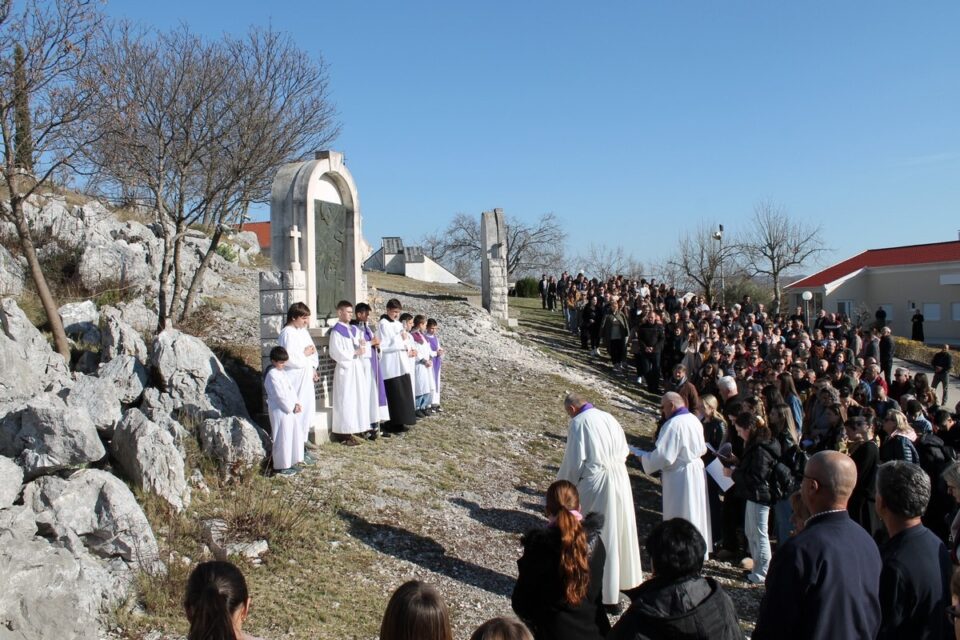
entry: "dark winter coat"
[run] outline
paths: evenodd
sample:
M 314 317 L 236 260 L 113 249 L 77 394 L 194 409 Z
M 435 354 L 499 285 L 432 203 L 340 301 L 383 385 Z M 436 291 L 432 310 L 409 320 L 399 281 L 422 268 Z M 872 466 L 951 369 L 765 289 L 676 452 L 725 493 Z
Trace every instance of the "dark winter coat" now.
M 887 437 L 880 449 L 880 461 L 885 462 L 896 460 L 901 460 L 915 464 L 919 464 L 920 461 L 918 452 L 912 442 L 904 436 L 898 435 L 892 435 Z
M 770 482 L 774 466 L 780 457 L 780 445 L 775 439 L 760 443 L 752 442 L 746 445 L 739 463 L 733 472 L 732 476 L 738 493 L 743 499 L 768 506 L 774 503 L 770 487 Z
M 590 581 L 586 598 L 580 604 L 573 606 L 566 602 L 563 592 L 563 583 L 560 565 L 560 531 L 555 527 L 536 529 L 525 534 L 521 541 L 525 551 L 518 561 L 518 576 L 512 596 L 512 606 L 517 616 L 527 624 L 537 640 L 558 640 L 597 639 L 606 636 L 610 627 L 602 602 L 602 581 L 606 552 L 599 533 L 603 525 L 603 515 L 592 513 L 584 517 L 583 524 L 587 534 L 590 572 Z
M 856 466 L 857 478 L 855 486 L 847 505 L 847 510 L 851 518 L 860 525 L 873 536 L 882 531 L 882 525 L 876 512 L 875 501 L 877 469 L 879 465 L 880 453 L 878 446 L 872 440 L 858 445 L 850 455 Z
M 659 640 L 663 639 L 680 640 L 731 640 L 744 638 L 738 623 L 736 611 L 730 597 L 714 579 L 695 576 L 671 582 L 654 577 L 632 592 L 633 602 L 607 637 L 608 640 Z

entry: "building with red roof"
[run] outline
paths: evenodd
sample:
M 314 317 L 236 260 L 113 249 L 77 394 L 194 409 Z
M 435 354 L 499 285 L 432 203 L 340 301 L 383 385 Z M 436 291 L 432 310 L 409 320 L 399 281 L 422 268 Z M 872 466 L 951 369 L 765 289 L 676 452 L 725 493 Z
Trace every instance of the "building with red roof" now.
M 247 222 L 243 224 L 243 230 L 253 232 L 256 234 L 260 247 L 262 253 L 269 257 L 270 253 L 271 239 L 271 223 L 268 221 L 264 222 Z
M 804 306 L 803 292 L 811 292 L 812 309 L 845 314 L 855 320 L 873 321 L 878 307 L 886 311 L 886 322 L 896 335 L 910 337 L 914 313 L 919 310 L 924 318 L 924 335 L 928 343 L 960 341 L 960 240 L 868 250 L 790 284 L 784 288 L 785 299 L 792 306 Z

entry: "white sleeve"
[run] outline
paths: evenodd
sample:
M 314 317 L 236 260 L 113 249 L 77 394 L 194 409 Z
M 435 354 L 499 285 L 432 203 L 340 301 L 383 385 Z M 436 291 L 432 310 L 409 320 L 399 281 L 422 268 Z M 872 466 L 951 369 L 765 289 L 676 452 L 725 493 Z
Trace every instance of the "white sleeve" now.
M 641 457 L 642 467 L 648 475 L 664 469 L 674 464 L 679 456 L 681 440 L 678 428 L 675 424 L 666 426 L 661 433 L 654 450 Z
M 297 369 L 314 368 L 310 358 L 304 354 L 304 350 L 309 345 L 303 344 L 295 329 L 291 327 L 285 327 L 281 332 L 278 338 L 278 344 L 287 350 L 289 358 L 286 367 L 290 369 Z
M 348 362 L 355 359 L 355 348 L 352 340 L 345 338 L 336 331 L 331 331 L 329 335 L 329 356 L 338 363 Z
M 274 368 L 268 372 L 265 381 L 265 391 L 269 402 L 274 405 L 285 413 L 292 413 L 295 407 L 297 398 L 280 370 Z
M 580 479 L 582 462 L 585 457 L 583 438 L 583 430 L 579 422 L 572 420 L 568 431 L 568 435 L 563 460 L 557 475 L 557 480 L 566 480 L 574 484 L 578 483 Z
M 382 353 L 400 352 L 405 350 L 404 342 L 399 331 L 395 331 L 391 323 L 387 323 L 381 322 L 378 326 L 378 331 L 381 341 L 380 348 Z

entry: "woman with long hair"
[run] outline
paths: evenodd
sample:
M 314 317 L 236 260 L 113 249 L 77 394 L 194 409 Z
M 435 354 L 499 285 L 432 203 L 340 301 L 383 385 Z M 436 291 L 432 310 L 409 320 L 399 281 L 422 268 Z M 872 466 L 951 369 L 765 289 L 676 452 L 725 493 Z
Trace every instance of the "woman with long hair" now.
M 187 635 L 187 640 L 258 640 L 242 631 L 242 626 L 249 613 L 251 601 L 244 576 L 236 566 L 228 562 L 218 561 L 203 562 L 195 567 L 188 579 L 183 605 L 190 626 Z
M 734 487 L 746 501 L 744 528 L 754 568 L 746 575 L 746 579 L 753 584 L 764 583 L 771 558 L 771 552 L 768 531 L 769 510 L 774 502 L 770 484 L 773 468 L 780 456 L 780 445 L 773 439 L 770 429 L 761 425 L 756 415 L 749 412 L 742 412 L 736 418 L 735 427 L 738 434 L 745 442 L 744 453 L 734 469 L 725 468 L 724 473 L 734 478 Z
M 795 381 L 792 373 L 788 371 L 778 374 L 778 380 L 781 394 L 786 402 L 790 407 L 793 414 L 794 422 L 798 429 L 802 428 L 804 416 L 802 400 L 797 390 Z
M 792 472 L 796 472 L 799 457 L 803 455 L 799 450 L 798 434 L 792 411 L 788 405 L 782 401 L 772 406 L 769 413 L 769 427 L 773 438 L 780 445 L 780 456 L 779 461 L 785 464 Z M 795 473 L 794 477 L 795 483 L 784 496 L 773 505 L 775 529 L 778 543 L 778 548 L 786 542 L 792 529 L 791 517 L 792 513 L 789 497 L 794 491 L 799 489 L 800 480 Z
M 697 416 L 700 420 L 703 428 L 705 442 L 717 452 L 726 438 L 727 425 L 719 406 L 717 398 L 710 394 L 701 396 L 697 408 Z M 722 515 L 722 491 L 714 479 L 708 475 L 707 482 L 708 503 L 710 511 L 711 528 L 713 532 L 713 538 L 717 544 L 723 530 Z M 710 464 L 716 456 L 708 449 L 702 458 L 705 466 Z
M 412 579 L 400 586 L 390 598 L 380 628 L 379 640 L 453 640 L 448 610 L 438 591 L 428 584 Z
M 886 413 L 882 423 L 882 428 L 886 436 L 880 448 L 880 463 L 887 462 L 893 460 L 901 460 L 919 465 L 920 459 L 917 450 L 913 443 L 918 436 L 903 412 L 896 410 L 891 410 Z
M 527 625 L 537 640 L 597 639 L 606 635 L 610 627 L 602 601 L 602 579 L 606 553 L 600 534 L 603 523 L 602 515 L 594 513 L 581 516 L 579 495 L 574 484 L 559 479 L 548 488 L 546 499 L 546 514 L 549 519 L 548 526 L 530 531 L 522 537 L 524 551 L 518 562 L 518 577 L 512 596 L 513 609 Z

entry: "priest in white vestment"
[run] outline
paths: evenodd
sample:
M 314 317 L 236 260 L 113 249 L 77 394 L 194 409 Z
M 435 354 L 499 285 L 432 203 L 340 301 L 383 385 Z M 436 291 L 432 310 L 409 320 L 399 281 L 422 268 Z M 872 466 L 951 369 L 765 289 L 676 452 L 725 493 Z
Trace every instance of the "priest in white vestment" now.
M 352 435 L 370 431 L 370 396 L 373 389 L 370 378 L 371 371 L 369 361 L 365 356 L 369 348 L 359 327 L 350 325 L 349 321 L 353 313 L 353 305 L 347 301 L 340 301 L 337 307 L 338 321 L 329 334 L 329 354 L 336 364 L 333 382 L 333 403 L 332 430 L 338 440 L 350 446 L 358 442 Z
M 612 415 L 595 408 L 578 394 L 570 393 L 564 399 L 564 407 L 571 418 L 564 457 L 557 477 L 575 484 L 580 495 L 582 514 L 596 512 L 605 516 L 601 534 L 607 553 L 603 577 L 602 600 L 605 605 L 619 604 L 619 592 L 640 585 L 642 578 L 641 563 L 632 490 L 625 462 L 630 452 L 623 429 Z
M 315 415 L 316 395 L 314 383 L 318 378 L 319 356 L 308 329 L 311 313 L 308 307 L 303 303 L 298 302 L 291 305 L 287 314 L 287 323 L 279 335 L 277 342 L 287 350 L 289 359 L 285 368 L 285 372 L 298 397 L 298 401 L 303 411 L 298 415 L 297 420 L 302 432 L 302 438 L 304 442 L 309 438 L 309 430 Z M 305 459 L 309 462 L 315 461 L 309 454 L 305 454 Z
M 700 532 L 706 542 L 708 553 L 712 546 L 712 541 L 705 471 L 701 457 L 707 452 L 701 421 L 689 411 L 680 395 L 672 391 L 663 396 L 661 403 L 662 414 L 667 420 L 663 425 L 653 451 L 645 451 L 638 453 L 644 470 L 649 475 L 661 470 L 662 499 L 663 503 L 662 512 L 664 521 L 679 517 L 691 522 Z

